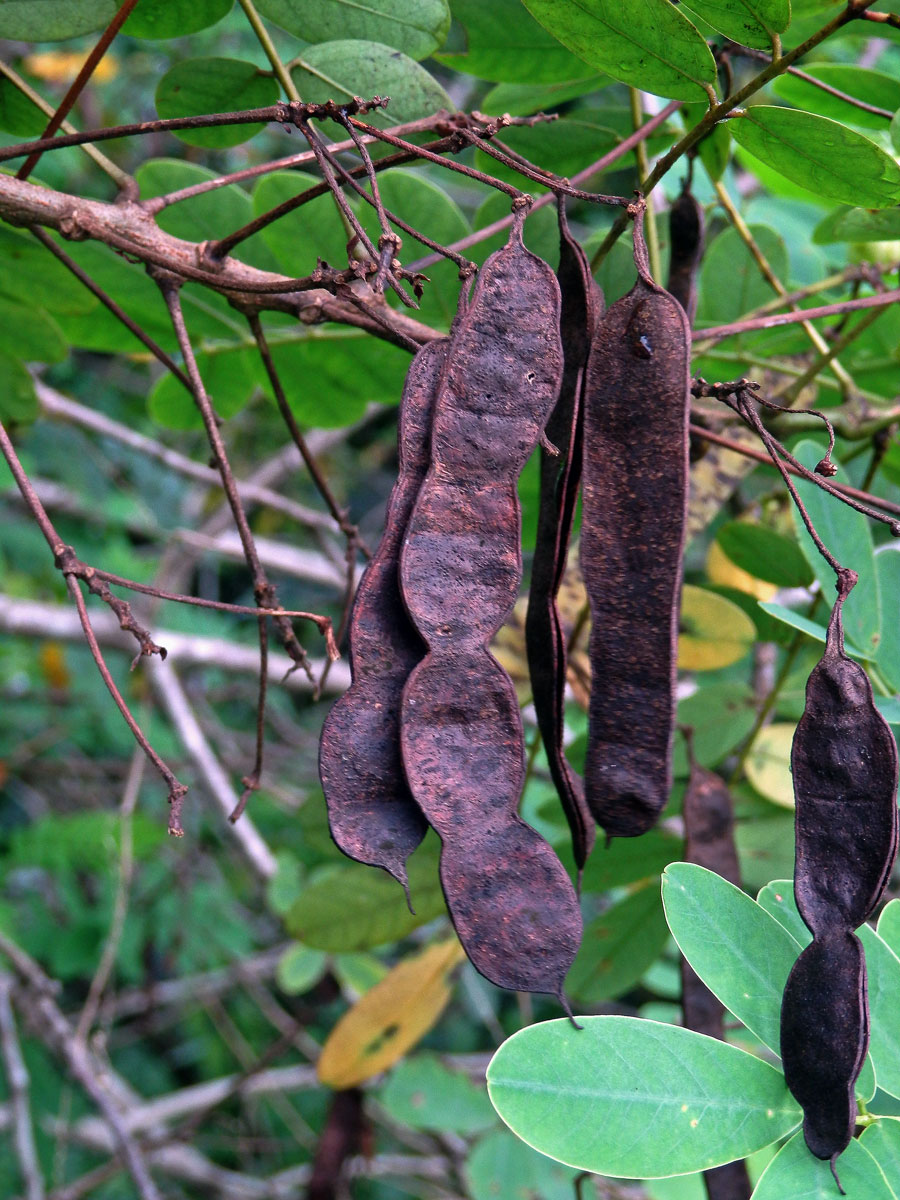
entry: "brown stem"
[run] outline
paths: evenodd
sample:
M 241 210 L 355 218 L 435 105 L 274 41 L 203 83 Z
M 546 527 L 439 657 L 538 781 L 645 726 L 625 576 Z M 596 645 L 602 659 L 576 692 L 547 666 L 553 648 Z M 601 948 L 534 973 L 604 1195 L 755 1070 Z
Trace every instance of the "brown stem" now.
M 796 313 L 780 313 L 738 321 L 731 324 L 692 331 L 692 340 L 701 343 L 696 352 L 701 353 L 705 350 L 707 341 L 716 342 L 724 338 L 758 330 L 772 328 L 864 309 L 888 307 L 900 300 L 900 289 L 894 289 L 880 294 L 802 310 Z

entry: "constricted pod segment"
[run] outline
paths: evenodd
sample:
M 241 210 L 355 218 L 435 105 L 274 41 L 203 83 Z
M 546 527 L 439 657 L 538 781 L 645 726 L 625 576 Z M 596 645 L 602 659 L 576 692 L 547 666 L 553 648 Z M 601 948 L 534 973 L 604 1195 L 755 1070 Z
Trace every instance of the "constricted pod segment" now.
M 334 705 L 325 722 L 320 740 L 319 765 L 332 836 L 344 853 L 362 863 L 382 867 L 407 888 L 406 859 L 422 841 L 428 824 L 409 791 L 400 756 L 399 724 L 402 689 L 411 671 L 425 653 L 425 646 L 403 606 L 399 582 L 399 554 L 407 522 L 429 462 L 429 439 L 434 399 L 450 341 L 440 338 L 419 350 L 409 369 L 400 406 L 398 439 L 399 475 L 388 504 L 384 535 L 360 582 L 352 613 L 349 633 L 352 686 Z
M 513 607 L 521 577 L 520 518 L 516 480 L 540 436 L 557 395 L 562 371 L 559 288 L 551 269 L 523 246 L 518 221 L 506 246 L 490 256 L 480 272 L 469 307 L 455 329 L 436 404 L 431 445 L 431 464 L 410 518 L 401 559 L 401 585 L 408 610 L 429 650 L 410 676 L 403 693 L 401 736 L 403 759 L 412 794 L 442 841 L 440 875 L 450 914 L 468 956 L 484 977 L 505 988 L 559 994 L 581 938 L 581 915 L 572 882 L 548 843 L 516 814 L 524 776 L 523 733 L 515 689 L 487 646 Z
M 668 799 L 671 784 L 678 626 L 688 487 L 688 449 L 690 333 L 683 307 L 650 278 L 638 213 L 635 222 L 635 260 L 640 276 L 631 291 L 609 308 L 597 328 L 588 365 L 585 405 L 581 563 L 591 610 L 590 656 L 592 679 L 584 791 L 591 810 L 608 837 L 640 835 L 653 825 Z

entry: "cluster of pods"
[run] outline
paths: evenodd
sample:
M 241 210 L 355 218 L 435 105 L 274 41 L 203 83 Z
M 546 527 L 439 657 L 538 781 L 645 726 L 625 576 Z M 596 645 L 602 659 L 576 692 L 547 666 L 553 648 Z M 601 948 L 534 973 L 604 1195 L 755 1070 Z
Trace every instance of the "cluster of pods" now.
M 563 982 L 581 941 L 582 921 L 574 885 L 550 845 L 516 813 L 525 771 L 523 730 L 514 686 L 488 646 L 515 603 L 522 575 L 517 477 L 539 442 L 541 448 L 541 500 L 526 627 L 526 645 L 538 724 L 581 870 L 593 846 L 597 824 L 609 838 L 640 835 L 654 824 L 671 793 L 678 624 L 688 484 L 691 313 L 703 232 L 700 209 L 687 191 L 673 206 L 669 291 L 652 281 L 642 231 L 642 204 L 633 205 L 636 282 L 630 292 L 607 309 L 559 201 L 560 259 L 557 273 L 523 246 L 521 210 L 506 245 L 487 259 L 470 295 L 465 287 L 451 332 L 417 352 L 406 379 L 399 416 L 399 477 L 389 501 L 385 534 L 360 583 L 350 623 L 352 685 L 327 716 L 320 741 L 320 771 L 333 838 L 349 857 L 386 870 L 407 887 L 406 861 L 431 825 L 441 838 L 440 876 L 451 919 L 473 966 L 500 987 L 562 995 Z M 892 734 L 875 707 L 867 675 L 844 652 L 840 610 L 855 577 L 843 570 L 822 660 L 811 675 L 791 757 L 797 801 L 796 903 L 814 938 L 787 981 L 782 1010 L 783 1061 L 787 1083 L 805 1111 L 804 1134 L 813 1154 L 833 1161 L 853 1136 L 855 1084 L 868 1044 L 865 962 L 854 930 L 872 913 L 886 886 L 897 848 L 897 752 Z M 582 493 L 581 565 L 590 607 L 591 694 L 584 780 L 571 768 L 563 749 L 566 642 L 557 605 L 579 489 Z

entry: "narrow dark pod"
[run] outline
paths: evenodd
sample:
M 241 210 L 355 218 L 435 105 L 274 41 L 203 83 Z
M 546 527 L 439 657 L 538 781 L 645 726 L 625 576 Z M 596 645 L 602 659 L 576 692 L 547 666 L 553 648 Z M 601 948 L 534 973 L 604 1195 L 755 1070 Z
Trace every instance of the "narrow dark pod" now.
M 650 278 L 638 213 L 634 230 L 635 260 L 640 276 L 630 293 L 609 308 L 597 328 L 588 365 L 585 406 L 581 563 L 591 610 L 590 656 L 592 679 L 584 792 L 592 813 L 609 836 L 637 836 L 652 826 L 667 801 L 671 785 L 678 625 L 688 482 L 688 449 L 690 333 L 683 307 Z
M 537 720 L 552 777 L 570 827 L 575 863 L 581 871 L 596 839 L 594 821 L 584 799 L 583 783 L 566 759 L 563 748 L 566 641 L 557 604 L 580 483 L 583 431 L 583 392 L 585 369 L 594 327 L 602 309 L 602 295 L 593 280 L 585 253 L 569 232 L 562 197 L 559 201 L 560 261 L 557 276 L 561 292 L 560 330 L 565 359 L 560 394 L 544 430 L 550 447 L 542 446 L 538 526 L 525 628 L 527 657 Z
M 862 946 L 855 934 L 833 932 L 813 941 L 801 954 L 791 971 L 784 992 L 781 1015 L 781 1051 L 786 1084 L 804 1111 L 803 1134 L 810 1151 L 820 1159 L 834 1160 L 850 1143 L 857 1113 L 854 1086 L 867 1052 L 869 1037 L 865 963 Z
M 319 752 L 319 767 L 333 839 L 345 854 L 362 863 L 382 867 L 407 888 L 406 859 L 421 842 L 428 824 L 409 791 L 400 756 L 399 720 L 402 689 L 410 672 L 425 652 L 425 645 L 407 614 L 400 593 L 398 564 L 403 535 L 417 494 L 428 467 L 430 429 L 434 398 L 450 341 L 440 338 L 419 350 L 410 366 L 401 400 L 398 437 L 399 476 L 390 497 L 382 539 L 359 584 L 349 627 L 352 686 L 334 705 L 323 726 Z
M 523 246 L 519 220 L 507 245 L 489 258 L 480 272 L 467 312 L 455 329 L 435 408 L 430 467 L 409 522 L 401 559 L 401 585 L 408 610 L 428 646 L 427 655 L 411 674 L 403 693 L 400 742 L 411 792 L 442 841 L 440 874 L 450 914 L 466 952 L 478 970 L 501 987 L 559 994 L 581 938 L 581 914 L 571 881 L 550 846 L 515 812 L 524 779 L 524 740 L 516 695 L 511 680 L 488 650 L 489 642 L 512 609 L 521 577 L 520 520 L 516 480 L 541 434 L 559 390 L 563 363 L 559 331 L 560 291 L 552 270 Z
M 697 276 L 705 246 L 705 226 L 703 210 L 691 192 L 685 187 L 670 207 L 668 220 L 669 230 L 670 254 L 667 290 L 680 303 L 686 314 L 689 322 L 693 323 L 697 301 Z

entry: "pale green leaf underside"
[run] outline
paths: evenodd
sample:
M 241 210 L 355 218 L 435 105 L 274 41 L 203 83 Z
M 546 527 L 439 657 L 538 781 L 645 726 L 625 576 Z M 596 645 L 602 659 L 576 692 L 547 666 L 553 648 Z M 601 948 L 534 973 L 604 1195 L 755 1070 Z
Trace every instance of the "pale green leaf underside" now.
M 815 1158 L 806 1146 L 801 1133 L 797 1133 L 778 1153 L 771 1161 L 758 1182 L 752 1200 L 833 1200 L 838 1194 L 829 1162 Z M 836 1167 L 841 1184 L 848 1200 L 896 1200 L 877 1162 L 859 1141 L 852 1141 L 837 1160 Z
M 638 5 L 623 5 L 621 0 L 523 0 L 530 12 L 557 38 L 586 63 L 622 82 L 668 98 L 696 101 L 707 87 L 714 87 L 716 80 L 715 63 L 705 41 L 693 25 L 667 0 L 644 0 Z
M 343 101 L 357 95 L 391 97 L 386 116 L 390 123 L 400 123 L 430 115 L 441 109 L 453 109 L 454 105 L 443 89 L 425 69 L 400 51 L 372 41 L 351 39 L 321 43 L 306 49 L 291 73 L 303 100 L 323 103 L 329 99 Z
M 849 204 L 877 208 L 890 207 L 900 199 L 900 166 L 871 140 L 838 122 L 806 112 L 780 107 L 759 105 L 748 108 L 743 117 L 729 122 L 734 139 L 750 153 L 791 181 L 823 196 Z
M 540 1152 L 579 1169 L 624 1178 L 656 1178 L 690 1173 L 746 1156 L 786 1135 L 800 1121 L 800 1112 L 777 1069 L 740 1049 L 679 1027 L 631 1017 L 600 1016 L 581 1018 L 583 1029 L 575 1029 L 567 1019 L 547 1022 L 524 1029 L 505 1042 L 494 1056 L 487 1070 L 489 1096 L 501 1117 L 517 1135 Z

